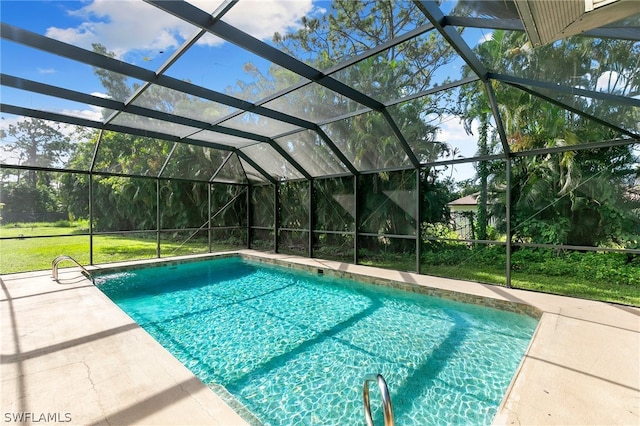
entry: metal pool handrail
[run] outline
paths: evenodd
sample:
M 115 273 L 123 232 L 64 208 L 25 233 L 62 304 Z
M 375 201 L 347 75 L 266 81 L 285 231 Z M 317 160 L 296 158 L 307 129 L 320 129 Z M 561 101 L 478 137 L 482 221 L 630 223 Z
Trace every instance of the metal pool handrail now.
M 374 426 L 374 425 L 371 413 L 369 393 L 369 382 L 377 382 L 381 392 L 384 412 L 384 426 L 394 426 L 394 418 L 390 395 L 388 389 L 386 382 L 381 374 L 370 374 L 364 377 L 363 393 L 365 417 L 367 426 Z
M 58 267 L 61 262 L 66 260 L 70 261 L 79 267 L 83 273 L 91 280 L 94 285 L 95 281 L 92 275 L 88 270 L 72 257 L 67 255 L 58 255 L 52 262 L 52 274 L 55 281 L 59 283 L 58 276 Z

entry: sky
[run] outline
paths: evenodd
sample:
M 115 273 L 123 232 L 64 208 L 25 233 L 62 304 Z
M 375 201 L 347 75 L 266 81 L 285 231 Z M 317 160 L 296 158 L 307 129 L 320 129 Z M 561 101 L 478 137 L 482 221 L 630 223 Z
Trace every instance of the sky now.
M 26 1 L 4 0 L 0 3 L 2 21 L 91 51 L 92 43 L 100 42 L 119 59 L 154 71 L 189 37 L 196 31 L 195 27 L 141 1 L 103 0 L 77 2 L 61 1 Z M 3 72 L 33 79 L 44 83 L 53 82 L 75 90 L 91 93 L 99 93 L 103 89 L 90 68 L 56 56 L 34 51 L 9 42 L 2 41 L 2 65 Z M 178 61 L 168 74 L 182 79 L 189 78 L 196 84 L 204 84 L 215 90 L 222 91 L 242 77 L 242 67 L 247 62 L 266 62 L 254 55 L 241 52 L 234 46 L 208 34 L 200 40 L 198 51 L 205 51 L 206 55 L 193 55 L 185 60 Z M 230 23 L 238 26 L 260 38 L 270 38 L 274 31 L 285 32 L 299 27 L 299 18 L 321 9 L 310 1 L 280 2 L 272 0 L 240 1 L 225 18 Z M 203 2 L 191 2 L 204 8 L 215 8 L 221 2 L 208 0 Z M 24 61 L 14 61 L 15 57 L 28 58 Z M 145 25 L 139 25 L 142 17 Z
M 76 46 L 91 50 L 92 43 L 100 42 L 120 60 L 155 71 L 197 28 L 141 1 L 105 0 L 76 1 L 48 0 L 27 1 L 4 0 L 0 2 L 2 21 Z M 262 58 L 244 51 L 208 33 L 199 42 L 197 47 L 191 49 L 167 71 L 167 75 L 180 79 L 184 79 L 220 92 L 242 80 L 249 80 L 242 68 L 248 61 L 264 72 L 271 65 Z M 1 67 L 4 73 L 100 96 L 105 96 L 103 87 L 89 66 L 2 40 Z M 326 12 L 328 5 L 326 1 L 297 0 L 293 1 L 269 0 L 241 0 L 222 19 L 259 39 L 269 42 L 274 32 L 285 33 L 300 29 L 300 18 L 316 16 Z M 101 111 L 94 107 L 28 93 L 28 106 L 63 112 L 96 120 L 101 120 Z M 2 87 L 3 102 L 23 105 L 25 92 Z M 208 12 L 215 10 L 222 0 L 190 1 L 190 3 Z M 144 25 L 140 25 L 140 18 L 144 16 Z M 19 97 L 21 102 L 11 101 Z
M 92 43 L 100 42 L 120 60 L 155 71 L 187 39 L 198 29 L 144 2 L 123 0 L 53 1 L 42 0 L 32 1 L 3 0 L 0 4 L 3 22 L 80 47 L 91 50 Z M 186 54 L 167 71 L 167 75 L 180 79 L 185 79 L 220 92 L 246 78 L 242 67 L 249 61 L 263 71 L 269 68 L 268 62 L 208 33 Z M 3 40 L 0 66 L 5 73 L 100 96 L 106 96 L 103 88 L 90 67 L 58 56 L 37 51 Z M 300 18 L 324 14 L 329 6 L 326 1 L 299 0 L 295 1 L 268 0 L 252 1 L 242 0 L 222 19 L 259 39 L 269 43 L 274 32 L 286 33 L 300 29 Z M 100 108 L 2 87 L 2 102 L 63 113 L 99 121 L 103 116 Z M 457 117 L 446 117 L 441 123 L 440 140 L 447 140 L 459 147 L 459 156 L 472 157 L 475 153 L 475 138 L 467 135 Z M 454 165 L 455 176 L 461 180 L 474 176 L 474 170 L 471 164 Z M 209 14 L 218 7 L 222 0 L 189 1 Z M 478 41 L 489 36 L 491 32 L 474 30 Z M 5 120 L 0 126 L 5 126 L 10 122 Z M 15 57 L 26 59 L 16 62 Z M 457 74 L 461 64 L 456 64 Z M 441 74 L 440 79 L 450 76 Z
M 26 1 L 22 0 L 1 0 L 0 13 L 3 22 L 80 47 L 91 50 L 92 43 L 100 42 L 120 60 L 154 71 L 188 38 L 198 29 L 142 1 L 114 0 L 89 0 L 79 1 L 49 0 Z M 209 34 L 173 65 L 165 74 L 180 79 L 187 79 L 196 84 L 224 93 L 227 87 L 236 85 L 239 80 L 250 80 L 243 68 L 249 61 L 264 73 L 270 65 L 267 61 Z M 104 89 L 89 66 L 3 40 L 0 46 L 0 67 L 4 73 L 104 97 Z M 274 32 L 287 33 L 299 29 L 301 17 L 319 16 L 327 11 L 327 1 L 298 0 L 294 1 L 271 0 L 241 0 L 222 19 L 259 39 L 269 42 Z M 0 94 L 4 103 L 62 112 L 95 120 L 101 120 L 103 112 L 98 108 L 30 93 L 2 86 Z M 446 117 L 441 123 L 440 139 L 451 141 L 465 158 L 473 156 L 476 149 L 475 138 L 466 134 L 461 124 L 455 117 Z M 463 35 L 469 44 L 477 44 L 491 37 L 491 31 L 469 29 Z M 192 5 L 211 13 L 221 4 L 222 0 L 191 1 Z M 456 171 L 465 176 L 473 174 L 472 165 L 456 165 Z M 617 76 L 610 74 L 598 77 L 604 86 L 608 78 Z M 448 71 L 453 74 L 460 73 L 460 63 Z

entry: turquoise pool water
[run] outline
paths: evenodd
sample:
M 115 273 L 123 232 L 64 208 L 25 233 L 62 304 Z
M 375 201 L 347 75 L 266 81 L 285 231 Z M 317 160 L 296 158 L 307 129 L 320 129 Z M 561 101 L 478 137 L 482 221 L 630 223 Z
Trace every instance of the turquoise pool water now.
M 369 373 L 381 373 L 388 382 L 397 425 L 489 424 L 532 337 L 537 321 L 529 317 L 475 305 L 464 304 L 362 283 L 244 261 L 236 257 L 145 269 L 100 276 L 96 280 L 98 287 L 205 383 L 217 391 L 221 385 L 265 425 L 365 425 L 362 398 L 362 378 Z M 382 424 L 379 392 L 374 384 L 370 389 L 375 424 Z

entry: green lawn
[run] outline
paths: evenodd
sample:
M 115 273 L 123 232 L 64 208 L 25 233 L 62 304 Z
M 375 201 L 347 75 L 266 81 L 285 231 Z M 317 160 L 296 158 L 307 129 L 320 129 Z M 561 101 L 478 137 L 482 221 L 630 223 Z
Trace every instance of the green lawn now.
M 574 297 L 629 305 L 640 306 L 640 288 L 634 285 L 620 284 L 615 282 L 595 280 L 586 280 L 575 277 L 561 277 L 512 271 L 512 287 L 517 288 Z M 505 269 L 476 265 L 472 268 L 463 268 L 452 266 L 437 265 L 431 266 L 423 273 L 433 275 L 492 284 L 506 285 Z
M 603 301 L 628 305 L 640 306 L 640 285 L 621 283 L 615 280 L 599 279 L 587 279 L 567 274 L 559 276 L 539 274 L 527 272 L 512 271 L 512 287 L 517 288 L 586 299 Z M 466 263 L 455 265 L 428 264 L 428 259 L 422 262 L 421 274 L 506 286 L 505 267 L 471 259 Z M 390 257 L 383 259 L 371 260 L 361 263 L 369 265 L 391 269 L 412 271 L 403 255 L 396 258 Z
M 0 274 L 51 269 L 51 261 L 57 256 L 63 254 L 71 256 L 83 265 L 89 265 L 89 235 L 60 236 L 85 231 L 79 227 L 59 227 L 35 226 L 26 228 L 0 228 L 2 237 L 15 236 L 54 235 L 58 236 L 43 238 L 31 238 L 0 240 Z M 94 235 L 93 241 L 94 245 L 94 264 L 101 264 L 129 260 L 156 258 L 157 243 L 154 232 L 149 234 L 124 236 L 116 235 Z M 161 239 L 161 257 L 167 257 L 208 252 L 208 242 L 200 240 L 191 240 L 186 243 L 173 241 L 168 234 Z M 212 251 L 228 250 L 236 247 L 219 244 L 212 247 Z M 70 262 L 64 262 L 59 266 L 63 268 L 75 266 Z
M 38 226 L 12 227 L 0 227 L 0 236 L 54 235 L 47 238 L 27 238 L 0 240 L 0 274 L 50 269 L 52 260 L 61 253 L 71 256 L 84 265 L 89 264 L 89 235 L 80 235 L 86 232 L 86 227 L 81 224 L 73 227 L 55 227 L 38 224 Z M 592 277 L 588 279 L 568 273 L 549 275 L 513 270 L 512 275 L 512 286 L 516 288 L 629 305 L 640 306 L 640 286 L 609 279 Z M 94 265 L 122 261 L 156 258 L 157 243 L 154 232 L 148 234 L 123 236 L 117 235 L 94 235 Z M 462 264 L 432 264 L 427 254 L 422 264 L 421 273 L 425 274 L 505 286 L 505 271 L 500 262 L 488 262 L 480 258 L 469 257 Z M 206 239 L 194 239 L 182 244 L 188 233 L 184 232 L 175 236 L 163 233 L 161 244 L 161 257 L 202 253 L 209 251 Z M 360 260 L 363 264 L 398 270 L 413 270 L 414 262 L 403 255 L 367 256 Z M 212 252 L 244 247 L 219 244 L 212 247 Z M 71 262 L 64 262 L 60 267 L 72 267 Z M 59 235 L 77 234 L 70 236 Z
M 0 237 L 22 237 L 45 236 L 51 236 L 71 234 L 88 234 L 89 230 L 89 227 L 86 221 L 77 222 L 72 225 L 65 221 L 63 221 L 57 224 L 53 223 L 19 223 L 0 226 Z

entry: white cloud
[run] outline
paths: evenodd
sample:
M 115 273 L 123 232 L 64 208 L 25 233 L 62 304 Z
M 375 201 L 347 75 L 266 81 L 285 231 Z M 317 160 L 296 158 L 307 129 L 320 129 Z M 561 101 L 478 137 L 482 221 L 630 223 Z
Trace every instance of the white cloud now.
M 431 124 L 437 125 L 440 128 L 436 140 L 448 143 L 451 147 L 458 149 L 455 158 L 463 157 L 466 158 L 477 156 L 477 140 L 479 132 L 478 127 L 479 123 L 477 119 L 472 122 L 472 127 L 473 135 L 469 135 L 464 128 L 463 124 L 458 116 L 450 115 L 443 115 L 440 121 Z M 454 167 L 451 172 L 457 181 L 459 181 L 475 177 L 475 169 L 472 163 L 460 163 L 449 167 Z
M 438 115 L 434 114 L 428 124 L 438 127 L 438 132 L 436 136 L 436 141 L 447 143 L 453 148 L 458 148 L 456 155 L 460 155 L 464 157 L 472 157 L 476 155 L 477 148 L 478 120 L 473 120 L 472 127 L 473 135 L 469 135 L 465 130 L 464 125 L 459 116 L 446 114 Z
M 598 78 L 596 82 L 596 90 L 609 93 L 621 95 L 626 95 L 632 87 L 627 87 L 627 79 L 622 75 L 615 71 L 604 71 Z
M 78 10 L 68 12 L 71 17 L 79 18 L 84 21 L 77 26 L 64 28 L 52 27 L 47 29 L 46 36 L 90 50 L 92 43 L 100 43 L 120 59 L 130 52 L 158 52 L 177 47 L 195 32 L 197 28 L 147 3 L 135 1 L 111 0 L 94 0 Z M 300 17 L 314 13 L 322 13 L 323 9 L 314 7 L 311 0 L 290 0 L 286 1 L 272 0 L 241 0 L 222 19 L 261 40 L 270 40 L 274 32 L 284 32 L 300 28 Z M 189 2 L 211 14 L 214 3 L 209 0 L 193 0 Z M 199 41 L 200 45 L 220 45 L 224 40 L 209 34 Z
M 483 32 L 483 35 L 478 42 L 478 46 L 479 45 L 483 43 L 489 41 L 493 39 L 493 31 L 486 33 Z
M 15 116 L 12 115 L 8 116 L 3 116 L 0 120 L 0 130 L 6 130 L 12 125 L 17 125 L 17 124 L 25 119 L 25 117 L 19 116 Z
M 11 150 L 4 145 L 0 143 L 0 162 L 5 164 L 9 164 L 20 165 L 20 155 L 15 150 Z M 6 180 L 11 178 L 5 177 Z
M 91 43 L 100 43 L 119 58 L 132 51 L 141 51 L 162 50 L 178 46 L 183 40 L 194 32 L 194 27 L 187 23 L 144 2 L 105 0 L 95 0 L 80 9 L 68 12 L 70 16 L 85 20 L 81 24 L 75 27 L 65 28 L 49 27 L 46 32 L 46 36 L 71 44 L 91 50 Z
M 90 106 L 89 109 L 82 109 L 84 110 L 76 109 L 66 109 L 61 111 L 62 114 L 77 117 L 86 119 L 94 121 L 102 121 L 103 117 L 102 112 L 103 108 L 95 106 Z
M 84 118 L 95 121 L 102 121 L 102 108 L 93 106 L 86 110 L 72 109 L 64 109 L 56 112 L 67 115 L 77 117 Z M 3 117 L 0 121 L 0 130 L 7 130 L 11 124 L 16 126 L 22 122 L 31 120 L 31 117 L 21 116 L 9 116 L 7 117 Z M 75 136 L 76 126 L 60 122 L 45 120 L 48 125 L 56 126 L 61 133 L 67 136 Z M 14 142 L 16 138 L 8 137 L 0 140 L 0 149 L 5 145 Z
M 286 1 L 276 0 L 240 0 L 223 19 L 230 24 L 236 26 L 244 31 L 261 40 L 270 40 L 275 32 L 284 33 L 301 28 L 300 18 L 317 12 L 322 13 L 323 9 L 313 7 L 312 0 L 290 0 Z
M 4 138 L 0 139 L 0 162 L 7 164 L 19 165 L 24 163 L 24 151 L 20 149 L 10 149 L 11 144 L 17 140 L 13 137 L 8 135 Z M 31 120 L 31 118 L 23 116 L 3 116 L 0 120 L 0 130 L 8 130 L 9 126 L 12 125 L 17 126 L 22 122 Z M 75 130 L 75 126 L 63 123 L 57 123 L 61 133 L 67 136 L 72 136 Z M 55 122 L 45 121 L 52 126 Z M 78 116 L 80 114 L 74 113 L 70 115 Z
M 111 99 L 111 96 L 105 93 L 101 92 L 92 92 L 91 95 L 94 96 L 106 99 Z
M 207 33 L 202 37 L 198 40 L 197 44 L 200 45 L 213 46 L 217 46 L 222 44 L 226 41 L 210 33 Z
M 259 0 L 240 0 L 221 20 L 232 25 L 258 39 L 265 41 L 270 41 L 276 32 L 283 33 L 294 31 L 301 28 L 300 19 L 304 16 L 326 13 L 325 9 L 313 5 L 311 0 Z M 222 44 L 224 40 L 210 33 L 208 33 L 198 41 L 198 45 L 216 46 Z M 205 11 L 210 12 L 211 4 L 210 0 L 192 0 L 189 2 Z

